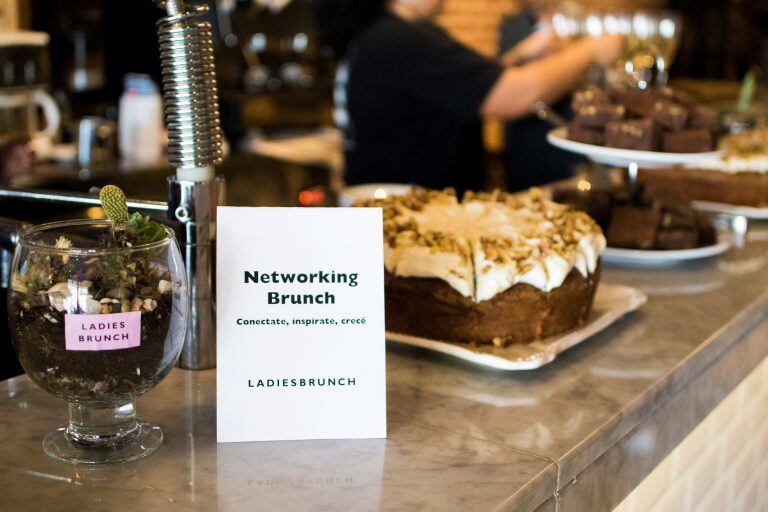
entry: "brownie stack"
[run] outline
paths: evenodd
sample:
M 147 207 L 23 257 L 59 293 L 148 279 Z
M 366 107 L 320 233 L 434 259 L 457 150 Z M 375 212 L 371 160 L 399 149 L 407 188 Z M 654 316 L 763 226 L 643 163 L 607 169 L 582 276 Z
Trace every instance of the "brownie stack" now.
M 680 153 L 695 153 L 715 150 L 720 129 L 717 112 L 707 107 L 697 105 L 688 94 L 665 87 L 646 90 L 631 88 L 612 89 L 608 91 L 596 88 L 589 88 L 575 93 L 572 102 L 574 117 L 568 128 L 568 139 L 589 144 L 623 149 Z
M 707 216 L 695 211 L 691 202 L 687 197 L 676 192 L 649 187 L 641 187 L 631 198 L 624 189 L 594 189 L 589 192 L 583 192 L 570 189 L 558 190 L 554 193 L 555 201 L 569 204 L 593 217 L 601 226 L 605 232 L 609 247 L 630 249 L 653 250 L 683 250 L 716 244 L 716 233 Z

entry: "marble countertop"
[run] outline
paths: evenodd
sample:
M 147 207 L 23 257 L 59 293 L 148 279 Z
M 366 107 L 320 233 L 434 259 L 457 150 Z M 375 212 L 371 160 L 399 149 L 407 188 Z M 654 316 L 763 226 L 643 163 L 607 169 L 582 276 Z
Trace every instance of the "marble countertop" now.
M 673 396 L 696 408 L 687 424 L 671 413 L 662 431 L 691 431 L 691 422 L 709 410 L 695 399 L 706 394 L 711 408 L 719 396 L 696 379 L 711 374 L 710 382 L 716 381 L 719 361 L 736 360 L 722 382 L 739 380 L 768 353 L 766 336 L 753 333 L 763 322 L 768 333 L 768 224 L 751 228 L 745 245 L 720 258 L 667 270 L 605 269 L 604 281 L 635 286 L 650 295 L 648 305 L 583 344 L 561 355 L 554 363 L 537 371 L 513 373 L 484 369 L 423 350 L 391 346 L 388 351 L 388 440 L 253 443 L 217 446 L 215 442 L 215 373 L 177 370 L 138 402 L 140 416 L 162 425 L 166 442 L 157 454 L 135 463 L 110 467 L 75 467 L 46 458 L 40 446 L 43 435 L 65 419 L 65 406 L 22 377 L 0 382 L 0 510 L 154 510 L 372 511 L 377 510 L 585 510 L 560 499 L 564 495 L 598 496 L 581 491 L 576 482 L 588 482 L 607 454 L 668 406 L 678 407 Z M 610 509 L 626 490 L 595 503 L 591 510 Z M 631 462 L 642 443 L 632 442 L 621 457 L 621 463 Z

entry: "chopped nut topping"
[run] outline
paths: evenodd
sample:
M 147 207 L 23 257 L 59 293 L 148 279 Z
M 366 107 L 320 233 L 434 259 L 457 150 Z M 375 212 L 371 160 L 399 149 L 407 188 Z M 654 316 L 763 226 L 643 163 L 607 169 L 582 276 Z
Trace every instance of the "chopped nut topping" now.
M 573 263 L 581 252 L 579 244 L 584 237 L 595 234 L 600 235 L 601 231 L 597 223 L 586 214 L 549 200 L 543 190 L 535 188 L 525 193 L 513 194 L 498 190 L 487 192 L 466 192 L 461 202 L 457 201 L 454 190 L 432 191 L 416 188 L 409 195 L 361 202 L 358 206 L 378 206 L 384 209 L 384 242 L 392 249 L 418 247 L 428 248 L 432 253 L 448 253 L 460 256 L 460 265 L 453 274 L 458 276 L 459 270 L 476 268 L 477 274 L 490 272 L 494 265 L 507 265 L 518 275 L 524 275 L 543 263 L 545 258 L 559 257 Z

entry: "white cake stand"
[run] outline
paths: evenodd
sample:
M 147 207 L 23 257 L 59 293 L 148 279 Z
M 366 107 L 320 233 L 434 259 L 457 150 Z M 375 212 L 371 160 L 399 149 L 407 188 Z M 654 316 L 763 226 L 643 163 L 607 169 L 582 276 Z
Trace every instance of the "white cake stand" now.
M 690 165 L 710 161 L 721 157 L 723 152 L 719 151 L 696 153 L 671 153 L 631 150 L 598 146 L 569 140 L 567 136 L 567 127 L 560 127 L 548 132 L 547 139 L 550 144 L 563 150 L 583 155 L 591 161 L 609 166 L 628 169 L 628 184 L 631 190 L 635 189 L 637 182 L 638 171 L 640 167 L 651 168 L 669 167 L 679 165 Z

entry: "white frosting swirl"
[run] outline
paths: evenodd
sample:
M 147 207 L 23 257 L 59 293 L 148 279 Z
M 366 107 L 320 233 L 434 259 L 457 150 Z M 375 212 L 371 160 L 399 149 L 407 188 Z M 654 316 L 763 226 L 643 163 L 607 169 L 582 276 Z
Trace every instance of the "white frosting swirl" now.
M 394 198 L 367 204 L 385 207 L 385 216 L 391 232 L 387 237 L 389 242 L 385 248 L 385 264 L 388 271 L 398 276 L 442 279 L 461 294 L 478 302 L 488 300 L 520 283 L 525 283 L 547 292 L 560 287 L 574 268 L 585 277 L 596 271 L 599 258 L 606 246 L 605 238 L 597 225 L 586 215 L 544 199 L 538 190 L 522 196 L 512 196 L 504 194 L 485 195 L 459 203 L 453 196 L 446 193 L 421 192 L 421 202 Z

